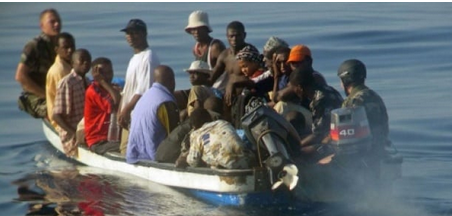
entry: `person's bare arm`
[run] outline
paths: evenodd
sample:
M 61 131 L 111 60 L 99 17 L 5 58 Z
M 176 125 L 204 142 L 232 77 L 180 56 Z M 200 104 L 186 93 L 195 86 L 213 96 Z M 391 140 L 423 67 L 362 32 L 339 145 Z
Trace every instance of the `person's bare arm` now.
M 273 95 L 272 102 L 274 103 L 278 102 L 277 98 L 277 94 L 279 90 L 279 83 L 281 74 L 280 70 L 277 65 L 277 63 L 275 57 L 277 55 L 273 55 L 272 64 L 272 69 L 274 82 L 273 89 Z
M 93 79 L 97 81 L 110 95 L 112 98 L 113 102 L 112 106 L 112 110 L 117 110 L 120 100 L 121 97 L 119 92 L 115 89 L 111 83 L 106 82 L 103 75 L 102 75 L 100 70 L 102 70 L 99 66 L 97 67 L 95 67 L 92 73 L 93 77 Z
M 234 92 L 234 90 L 239 88 L 242 89 L 246 87 L 249 88 L 254 88 L 256 85 L 256 83 L 247 77 L 243 76 L 241 76 L 237 79 L 236 75 L 235 77 L 234 75 L 229 81 L 225 92 L 224 99 L 226 105 L 231 106 L 232 104 L 232 99 Z
M 223 50 L 225 51 L 222 51 L 218 58 L 218 59 L 214 68 L 213 68 L 211 76 L 209 80 L 210 84 L 213 85 L 218 78 L 225 72 L 226 65 L 225 64 L 225 59 L 227 56 L 227 50 Z
M 210 49 L 210 62 L 213 68 L 214 66 L 215 68 L 218 59 L 221 53 L 226 49 L 225 45 L 221 41 L 217 39 L 212 45 Z
M 23 63 L 19 63 L 17 67 L 15 78 L 17 82 L 21 84 L 21 85 L 25 91 L 36 95 L 37 96 L 41 98 L 46 98 L 45 93 L 45 89 L 37 85 L 29 76 L 30 69 L 27 65 Z
M 274 99 L 275 103 L 281 101 L 287 101 L 296 96 L 296 94 L 293 90 L 293 88 L 289 85 L 284 88 L 276 92 L 276 93 L 273 97 L 273 101 Z
M 134 108 L 136 104 L 141 97 L 141 95 L 137 94 L 135 94 L 132 98 L 130 102 L 122 109 L 118 117 L 118 123 L 122 128 L 129 129 L 131 117 L 131 112 Z

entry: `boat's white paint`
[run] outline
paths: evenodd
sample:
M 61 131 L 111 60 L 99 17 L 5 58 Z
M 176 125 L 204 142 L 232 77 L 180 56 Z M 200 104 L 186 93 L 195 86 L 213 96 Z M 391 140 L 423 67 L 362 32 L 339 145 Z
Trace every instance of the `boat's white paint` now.
M 113 160 L 103 156 L 94 153 L 84 148 L 78 147 L 78 155 L 75 159 L 80 162 L 89 166 L 115 171 L 121 172 L 133 175 L 164 185 L 191 189 L 195 189 L 223 193 L 235 193 L 240 194 L 244 193 L 255 192 L 255 176 L 252 174 L 237 176 L 226 176 L 228 177 L 211 174 L 203 174 L 181 170 L 168 170 L 154 167 L 142 166 L 133 164 L 129 164 L 124 161 Z M 45 122 L 43 122 L 43 126 L 44 134 L 52 145 L 63 153 L 63 149 L 61 141 L 57 133 Z

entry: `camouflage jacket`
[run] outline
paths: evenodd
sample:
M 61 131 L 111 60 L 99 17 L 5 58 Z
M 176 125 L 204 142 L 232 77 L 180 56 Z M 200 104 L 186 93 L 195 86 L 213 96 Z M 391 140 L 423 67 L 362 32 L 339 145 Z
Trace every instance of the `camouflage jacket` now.
M 326 86 L 317 86 L 315 92 L 310 104 L 310 109 L 312 113 L 312 133 L 320 136 L 324 137 L 329 135 L 331 118 L 331 111 L 335 109 L 340 108 L 343 101 L 343 99 L 339 92 L 330 86 L 324 85 Z
M 388 116 L 386 108 L 384 103 L 381 97 L 374 91 L 370 89 L 364 85 L 359 85 L 354 87 L 352 91 L 345 100 L 342 106 L 345 107 L 350 107 L 363 106 L 365 109 L 371 131 L 373 138 L 374 143 L 385 143 L 388 139 L 389 128 L 388 123 Z
M 49 69 L 55 60 L 56 56 L 55 46 L 48 36 L 42 33 L 30 41 L 25 45 L 21 55 L 20 63 L 27 65 L 30 69 L 29 75 L 31 79 L 35 81 L 39 86 L 45 89 L 46 76 Z

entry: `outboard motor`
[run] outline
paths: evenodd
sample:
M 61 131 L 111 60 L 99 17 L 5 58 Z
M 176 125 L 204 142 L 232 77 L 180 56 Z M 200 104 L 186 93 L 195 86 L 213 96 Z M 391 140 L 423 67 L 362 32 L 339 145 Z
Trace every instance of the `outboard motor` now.
M 364 153 L 370 150 L 372 137 L 368 122 L 366 113 L 364 107 L 358 106 L 360 107 L 346 108 L 341 108 L 335 109 L 331 111 L 331 126 L 330 130 L 331 144 L 335 151 L 337 156 L 344 155 L 352 155 L 357 154 Z
M 259 105 L 242 117 L 242 127 L 248 140 L 257 148 L 258 157 L 261 167 L 265 166 L 268 170 L 270 175 L 270 180 L 273 185 L 272 189 L 275 189 L 284 183 L 291 190 L 295 187 L 298 181 L 298 169 L 291 161 L 291 155 L 296 155 L 298 148 L 293 148 L 298 145 L 297 141 L 300 139 L 296 131 L 291 124 L 275 111 L 273 109 L 263 105 Z

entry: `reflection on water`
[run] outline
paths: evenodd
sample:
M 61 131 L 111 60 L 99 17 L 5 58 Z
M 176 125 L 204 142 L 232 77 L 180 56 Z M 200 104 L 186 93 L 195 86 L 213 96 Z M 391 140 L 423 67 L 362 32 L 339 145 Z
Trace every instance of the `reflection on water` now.
M 35 3 L 1 3 L 0 19 L 2 46 L 0 52 L 2 73 L 0 73 L 0 103 L 2 108 L 0 112 L 0 215 L 58 215 L 59 210 L 65 215 L 94 213 L 116 215 L 294 215 L 318 216 L 347 215 L 357 216 L 366 215 L 409 216 L 452 215 L 452 163 L 450 152 L 452 121 L 450 109 L 451 57 L 452 43 L 450 43 L 452 13 L 450 3 L 236 3 L 82 3 Z M 404 156 L 402 179 L 396 182 L 394 198 L 385 200 L 364 200 L 360 203 L 324 204 L 311 204 L 301 203 L 297 206 L 285 207 L 272 207 L 266 206 L 235 208 L 209 205 L 172 189 L 120 173 L 107 173 L 77 165 L 73 161 L 61 160 L 62 156 L 43 138 L 41 124 L 18 110 L 16 101 L 21 89 L 14 80 L 14 73 L 21 50 L 25 42 L 38 33 L 37 18 L 41 10 L 48 7 L 54 7 L 61 11 L 65 30 L 76 36 L 77 46 L 88 48 L 94 56 L 106 56 L 114 60 L 115 74 L 124 77 L 128 61 L 132 53 L 120 30 L 130 18 L 139 17 L 149 22 L 149 40 L 165 64 L 172 66 L 176 73 L 177 89 L 183 89 L 190 85 L 184 69 L 193 60 L 191 51 L 194 41 L 183 30 L 187 23 L 187 15 L 193 10 L 202 9 L 208 11 L 213 29 L 212 35 L 226 42 L 225 27 L 230 21 L 237 19 L 245 23 L 247 34 L 247 41 L 261 48 L 269 36 L 274 35 L 285 39 L 290 44 L 304 43 L 310 46 L 315 57 L 314 65 L 336 89 L 341 89 L 335 70 L 344 59 L 359 58 L 368 64 L 368 84 L 384 98 L 390 118 L 391 138 Z M 250 7 L 259 12 L 250 14 Z
M 47 215 L 82 215 L 102 215 L 109 214 L 118 215 L 121 209 L 119 203 L 123 202 L 123 198 L 120 194 L 120 190 L 115 187 L 114 178 L 104 178 L 100 175 L 90 174 L 83 175 L 77 169 L 71 170 L 67 170 L 52 171 L 48 170 L 27 176 L 14 182 L 18 187 L 18 201 L 25 201 L 29 203 L 29 211 L 28 215 L 34 214 Z

